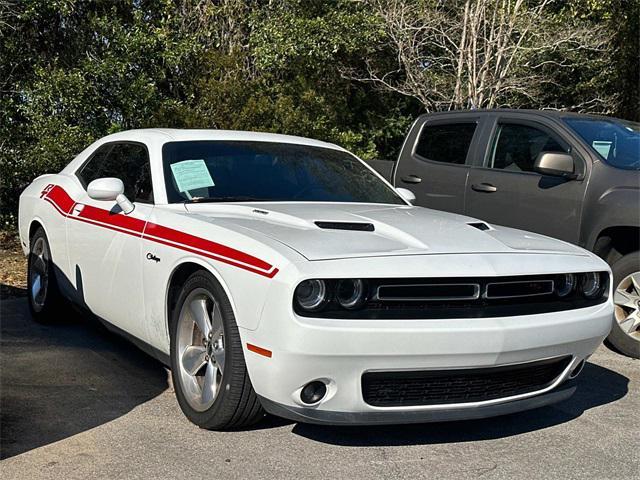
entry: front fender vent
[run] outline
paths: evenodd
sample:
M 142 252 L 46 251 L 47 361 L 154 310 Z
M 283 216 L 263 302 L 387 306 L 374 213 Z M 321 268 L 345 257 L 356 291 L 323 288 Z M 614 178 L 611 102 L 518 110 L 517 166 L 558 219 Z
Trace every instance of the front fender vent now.
M 360 231 L 373 232 L 375 229 L 373 223 L 351 222 L 341 222 L 321 221 L 317 221 L 313 223 L 315 223 L 319 228 L 324 229 L 343 230 L 356 231 Z

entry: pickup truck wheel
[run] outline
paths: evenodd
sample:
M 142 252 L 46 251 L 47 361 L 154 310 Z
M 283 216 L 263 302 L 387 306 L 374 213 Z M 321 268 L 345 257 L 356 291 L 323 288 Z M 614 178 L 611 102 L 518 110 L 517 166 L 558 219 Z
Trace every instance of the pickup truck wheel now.
M 53 323 L 59 319 L 59 315 L 64 301 L 57 284 L 49 243 L 43 227 L 38 227 L 30 239 L 30 248 L 28 256 L 27 275 L 27 290 L 29 307 L 33 318 L 39 323 Z
M 612 265 L 614 288 L 615 317 L 612 330 L 607 339 L 611 345 L 622 353 L 634 358 L 640 358 L 640 251 L 623 256 Z
M 199 271 L 192 274 L 183 285 L 171 320 L 171 361 L 172 377 L 178 402 L 185 415 L 194 423 L 202 428 L 216 430 L 245 427 L 259 421 L 264 415 L 260 402 L 252 387 L 245 363 L 238 329 L 230 303 L 222 287 L 208 272 Z

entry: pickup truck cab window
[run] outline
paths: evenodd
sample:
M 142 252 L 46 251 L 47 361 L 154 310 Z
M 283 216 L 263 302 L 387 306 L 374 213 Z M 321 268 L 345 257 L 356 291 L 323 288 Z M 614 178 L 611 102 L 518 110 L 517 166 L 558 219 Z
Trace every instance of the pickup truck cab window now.
M 125 195 L 132 201 L 147 203 L 153 203 L 153 194 L 150 171 L 149 156 L 145 146 L 138 143 L 109 143 L 98 148 L 78 171 L 76 175 L 85 189 L 90 182 L 98 178 L 113 177 L 122 179 L 125 189 Z
M 532 126 L 520 124 L 500 123 L 497 128 L 493 143 L 492 151 L 487 166 L 491 168 L 519 172 L 534 172 L 534 165 L 536 160 L 541 153 L 551 152 L 556 153 L 568 153 L 568 148 L 563 146 L 559 141 L 550 134 L 543 130 Z
M 445 163 L 465 165 L 471 143 L 476 129 L 476 123 L 448 123 L 446 124 L 436 124 L 432 125 L 426 124 L 423 128 L 415 148 L 415 154 L 424 159 Z

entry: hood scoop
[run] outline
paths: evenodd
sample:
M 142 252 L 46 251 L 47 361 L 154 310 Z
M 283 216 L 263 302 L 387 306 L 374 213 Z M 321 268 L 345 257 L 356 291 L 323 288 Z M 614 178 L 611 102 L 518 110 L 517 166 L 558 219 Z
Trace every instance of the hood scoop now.
M 373 232 L 375 229 L 373 223 L 355 222 L 342 222 L 320 221 L 315 221 L 315 225 L 322 229 L 337 230 L 360 231 Z
M 481 231 L 484 231 L 491 230 L 491 227 L 487 224 L 483 222 L 471 222 L 466 224 L 477 229 Z

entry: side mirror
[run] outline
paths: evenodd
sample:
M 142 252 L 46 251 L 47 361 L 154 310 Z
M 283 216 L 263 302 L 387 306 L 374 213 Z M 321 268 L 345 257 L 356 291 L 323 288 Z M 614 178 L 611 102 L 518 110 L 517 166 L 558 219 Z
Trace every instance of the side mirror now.
M 574 172 L 574 161 L 571 155 L 563 153 L 542 152 L 535 161 L 534 170 L 545 175 L 560 176 L 571 179 L 575 178 L 576 176 Z
M 410 203 L 413 204 L 413 203 L 416 199 L 416 197 L 414 193 L 410 190 L 401 187 L 397 187 L 399 188 L 396 188 L 396 192 L 404 199 Z
M 124 194 L 124 184 L 120 179 L 111 177 L 101 178 L 91 181 L 86 189 L 89 197 L 95 200 L 104 201 L 115 201 L 120 207 L 125 214 L 129 214 L 134 210 L 134 206 L 127 198 Z

